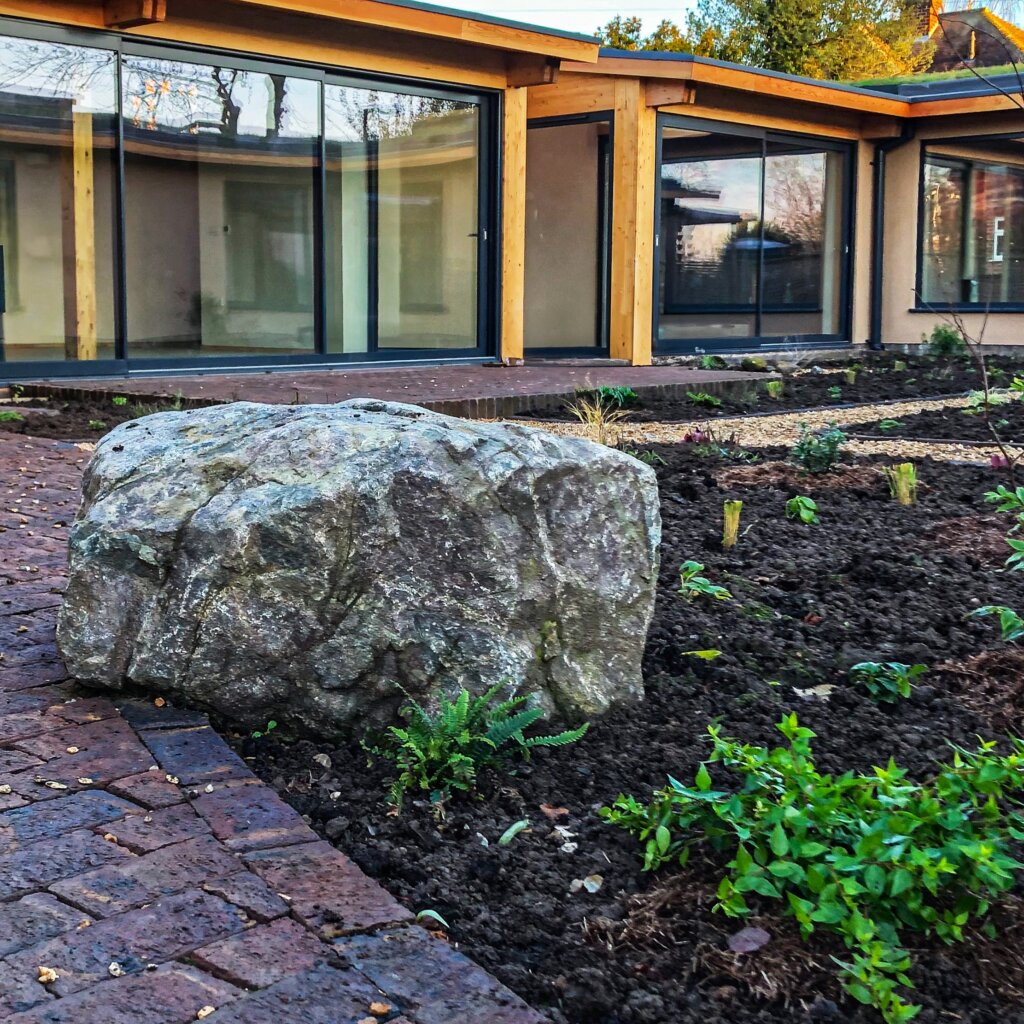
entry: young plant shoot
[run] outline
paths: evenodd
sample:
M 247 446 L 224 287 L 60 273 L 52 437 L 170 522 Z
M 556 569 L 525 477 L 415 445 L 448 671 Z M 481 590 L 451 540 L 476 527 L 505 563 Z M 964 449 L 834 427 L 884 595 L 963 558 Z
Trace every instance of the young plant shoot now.
M 797 495 L 787 501 L 786 506 L 786 516 L 791 519 L 798 519 L 806 525 L 818 525 L 820 522 L 817 503 L 809 497 L 801 495 Z
M 705 567 L 702 563 L 687 560 L 682 566 L 680 572 L 680 587 L 679 594 L 692 600 L 699 596 L 705 596 L 720 600 L 729 600 L 733 597 L 728 589 L 711 583 L 708 579 L 700 574 L 704 571 Z
M 735 546 L 738 540 L 741 514 L 743 502 L 739 500 L 728 500 L 723 503 L 723 528 L 722 545 L 724 549 L 729 549 Z

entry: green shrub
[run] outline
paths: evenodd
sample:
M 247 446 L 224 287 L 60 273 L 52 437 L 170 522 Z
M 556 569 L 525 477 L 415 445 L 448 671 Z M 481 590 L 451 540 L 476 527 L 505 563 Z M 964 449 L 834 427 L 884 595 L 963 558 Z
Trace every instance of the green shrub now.
M 726 369 L 728 365 L 727 361 L 723 357 L 716 355 L 706 354 L 700 357 L 699 364 L 700 368 L 707 370 L 717 370 Z
M 598 400 L 604 404 L 622 408 L 635 404 L 638 400 L 637 394 L 630 386 L 599 386 L 594 393 Z
M 87 428 L 94 431 L 98 431 L 106 429 L 106 424 L 104 421 L 92 419 L 88 421 Z
M 111 398 L 111 400 L 113 405 L 117 407 L 122 407 L 127 405 L 128 401 L 127 397 L 122 395 L 118 395 Z
M 497 684 L 476 698 L 463 688 L 453 701 L 441 696 L 436 712 L 432 713 L 410 697 L 398 713 L 407 722 L 404 727 L 390 726 L 380 744 L 363 746 L 369 753 L 395 763 L 400 773 L 390 786 L 391 803 L 400 810 L 405 792 L 412 790 L 428 792 L 432 801 L 440 805 L 454 790 L 469 791 L 474 787 L 481 768 L 498 766 L 515 754 L 528 759 L 531 750 L 537 747 L 561 746 L 576 742 L 587 730 L 588 724 L 555 734 L 526 737 L 524 733 L 543 715 L 539 708 L 523 708 L 526 696 L 499 701 L 495 698 L 504 685 Z
M 679 594 L 691 600 L 698 596 L 706 596 L 721 600 L 730 600 L 732 596 L 730 591 L 723 587 L 713 584 L 705 577 L 700 575 L 706 567 L 701 563 L 687 560 L 682 566 L 680 572 L 680 587 Z
M 701 392 L 687 391 L 687 397 L 692 404 L 702 407 L 713 408 L 718 408 L 722 406 L 722 401 L 718 398 L 706 392 Z
M 803 523 L 809 525 L 817 525 L 820 521 L 817 513 L 818 507 L 814 500 L 806 496 L 798 495 L 788 500 L 786 504 L 786 516 L 791 519 L 798 519 Z
M 21 414 L 14 410 L 0 410 L 0 422 L 22 422 L 26 418 Z
M 897 662 L 880 663 L 876 662 L 861 662 L 851 666 L 850 673 L 853 681 L 863 686 L 875 701 L 885 703 L 893 703 L 910 697 L 913 685 L 912 680 L 927 671 L 927 667 L 922 664 L 909 665 Z
M 846 440 L 846 435 L 833 424 L 829 425 L 828 429 L 815 431 L 803 423 L 800 427 L 800 436 L 791 451 L 791 456 L 794 462 L 808 473 L 821 474 L 831 471 L 838 461 L 841 448 Z
M 817 771 L 809 744 L 815 734 L 790 714 L 777 725 L 789 745 L 770 749 L 723 738 L 717 726 L 709 727 L 713 748 L 709 763 L 721 763 L 732 776 L 729 791 L 713 789 L 708 764 L 702 764 L 691 788 L 671 779 L 646 805 L 624 794 L 599 813 L 607 821 L 627 830 L 643 844 L 645 870 L 686 862 L 691 847 L 704 842 L 729 861 L 717 892 L 716 909 L 733 918 L 750 914 L 749 895 L 782 901 L 785 913 L 795 918 L 805 940 L 818 928 L 835 933 L 851 951 L 849 961 L 838 961 L 845 990 L 857 1001 L 878 1008 L 887 1024 L 903 1024 L 919 1011 L 905 1000 L 902 991 L 914 987 L 907 974 L 911 960 L 903 935 L 915 932 L 934 935 L 946 942 L 960 941 L 970 920 L 986 916 L 992 901 L 1009 892 L 1022 865 L 1012 856 L 1012 843 L 1024 837 L 1018 792 L 1024 785 L 1024 742 L 1013 740 L 1011 754 L 1000 756 L 992 743 L 982 743 L 974 753 L 954 748 L 952 763 L 939 765 L 929 781 L 915 782 L 892 761 L 864 776 L 851 771 L 837 777 Z
M 774 379 L 763 382 L 765 391 L 770 399 L 774 400 L 778 400 L 782 398 L 784 390 L 784 381 L 781 379 Z
M 965 340 L 961 334 L 955 327 L 945 324 L 937 324 L 933 328 L 927 343 L 929 355 L 940 358 L 952 358 L 964 356 L 967 351 Z
M 829 397 L 835 399 L 841 398 L 842 394 L 842 388 L 836 384 L 827 388 L 826 392 Z
M 982 618 L 994 615 L 998 617 L 1001 637 L 1004 642 L 1014 642 L 1024 637 L 1024 622 L 1014 610 L 1006 606 L 989 605 L 980 607 L 969 613 L 968 618 Z
M 746 356 L 741 359 L 740 366 L 741 370 L 749 372 L 767 372 L 769 368 L 767 362 L 763 357 L 757 356 Z

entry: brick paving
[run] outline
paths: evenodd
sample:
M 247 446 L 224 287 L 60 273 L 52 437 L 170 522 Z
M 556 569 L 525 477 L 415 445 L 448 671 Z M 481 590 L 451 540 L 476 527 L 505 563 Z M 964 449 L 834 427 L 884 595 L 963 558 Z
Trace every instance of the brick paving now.
M 542 1024 L 543 1018 L 471 961 L 414 923 L 412 915 L 341 853 L 317 837 L 296 812 L 255 777 L 198 713 L 134 700 L 115 701 L 88 692 L 68 678 L 55 647 L 55 615 L 65 583 L 65 550 L 87 452 L 67 443 L 0 436 L 0 1021 L 14 1024 L 182 1024 L 199 1019 L 217 1024 Z
M 454 416 L 489 418 L 515 415 L 530 409 L 558 408 L 580 388 L 628 385 L 641 394 L 680 397 L 694 389 L 715 393 L 750 380 L 765 380 L 765 374 L 736 371 L 711 371 L 685 367 L 532 363 L 521 367 L 456 365 L 370 369 L 339 369 L 293 372 L 286 371 L 137 378 L 109 378 L 68 382 L 54 381 L 25 383 L 24 393 L 111 397 L 128 394 L 143 399 L 182 397 L 186 404 L 213 404 L 240 400 L 278 404 L 334 403 L 353 398 L 366 397 L 417 404 Z

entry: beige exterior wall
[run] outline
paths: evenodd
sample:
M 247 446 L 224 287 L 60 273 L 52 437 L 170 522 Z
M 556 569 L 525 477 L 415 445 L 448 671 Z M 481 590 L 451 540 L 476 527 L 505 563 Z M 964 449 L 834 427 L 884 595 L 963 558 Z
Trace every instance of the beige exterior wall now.
M 886 168 L 884 273 L 882 284 L 882 341 L 888 344 L 918 343 L 938 323 L 944 322 L 942 313 L 917 309 L 915 296 L 919 229 L 919 192 L 923 143 L 932 140 L 959 138 L 967 141 L 970 137 L 1007 132 L 1023 133 L 1021 115 L 967 115 L 957 118 L 944 118 L 920 122 L 915 139 L 888 154 Z M 984 327 L 985 343 L 1000 345 L 1024 344 L 1024 313 L 992 311 L 987 318 L 983 312 L 963 313 L 963 320 L 968 332 L 977 337 Z M 958 151 L 955 145 L 941 147 L 952 156 Z M 974 156 L 983 158 L 983 149 L 974 149 Z M 1003 154 L 996 159 L 1005 164 L 1007 157 Z

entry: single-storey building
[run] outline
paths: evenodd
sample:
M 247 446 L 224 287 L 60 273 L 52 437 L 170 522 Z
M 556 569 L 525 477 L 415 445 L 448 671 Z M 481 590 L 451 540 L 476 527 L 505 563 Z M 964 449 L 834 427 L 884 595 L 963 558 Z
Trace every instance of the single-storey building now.
M 0 0 L 0 379 L 364 363 L 608 355 L 642 365 L 663 354 L 916 342 L 952 307 L 992 342 L 1024 340 L 1024 111 L 1020 80 L 935 79 L 858 87 L 787 76 L 686 55 L 608 51 L 584 37 L 402 0 Z
M 526 353 L 570 344 L 643 364 L 660 355 L 786 348 L 917 343 L 953 307 L 975 333 L 987 318 L 987 342 L 1024 343 L 1024 98 L 1021 79 L 1009 75 L 987 82 L 972 78 L 912 80 L 868 88 L 804 79 L 683 54 L 603 51 L 595 64 L 563 62 L 557 82 L 530 87 L 527 156 Z
M 290 366 L 377 360 L 482 358 L 522 347 L 524 198 L 527 86 L 552 80 L 561 60 L 596 61 L 598 44 L 587 37 L 471 15 L 409 0 L 0 0 L 0 378 L 139 372 L 188 367 Z

